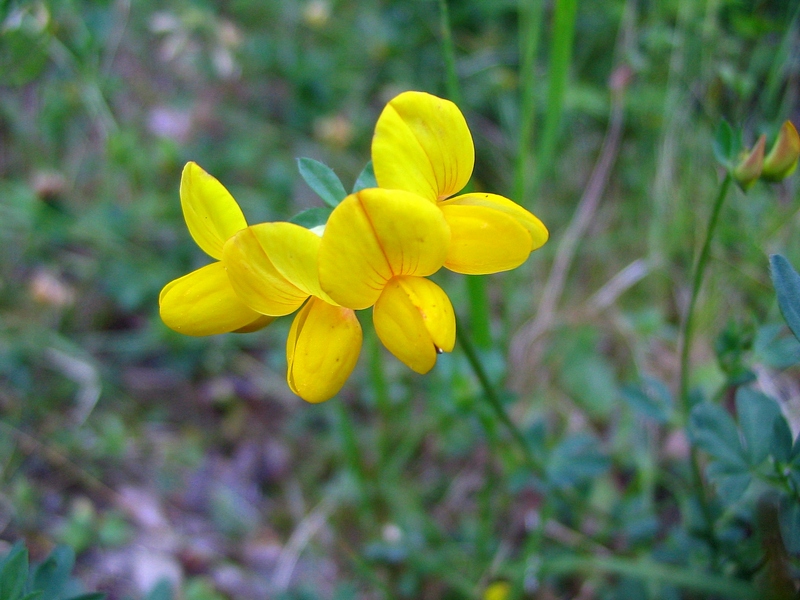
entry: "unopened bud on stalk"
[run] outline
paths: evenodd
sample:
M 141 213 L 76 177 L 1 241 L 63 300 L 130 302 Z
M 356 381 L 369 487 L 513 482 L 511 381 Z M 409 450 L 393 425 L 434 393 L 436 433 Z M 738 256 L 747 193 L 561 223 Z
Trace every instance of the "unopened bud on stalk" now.
M 766 137 L 761 135 L 749 154 L 746 149 L 740 157 L 739 161 L 733 169 L 733 177 L 743 191 L 748 191 L 761 175 L 764 162 L 764 156 Z
M 763 161 L 763 169 L 761 173 L 761 178 L 767 181 L 775 182 L 787 178 L 796 169 L 800 155 L 800 136 L 792 123 L 787 120 L 782 126 L 776 140 L 769 153 Z

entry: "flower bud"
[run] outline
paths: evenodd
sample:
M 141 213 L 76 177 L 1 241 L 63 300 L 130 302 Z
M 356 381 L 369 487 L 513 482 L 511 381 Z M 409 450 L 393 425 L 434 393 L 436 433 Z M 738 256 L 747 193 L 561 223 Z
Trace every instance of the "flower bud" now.
M 769 153 L 764 160 L 761 178 L 767 181 L 779 181 L 789 176 L 796 169 L 800 155 L 800 136 L 792 123 L 787 120 L 782 126 L 775 142 Z
M 764 155 L 766 136 L 762 135 L 749 153 L 745 150 L 740 157 L 739 161 L 734 168 L 732 173 L 733 177 L 744 192 L 751 188 L 761 175 L 764 161 Z

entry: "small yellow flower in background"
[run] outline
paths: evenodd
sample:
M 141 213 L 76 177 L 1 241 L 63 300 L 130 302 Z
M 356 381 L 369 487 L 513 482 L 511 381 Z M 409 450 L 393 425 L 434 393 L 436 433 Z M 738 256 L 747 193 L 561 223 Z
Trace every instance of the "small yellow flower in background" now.
M 747 191 L 752 187 L 762 174 L 763 169 L 766 135 L 761 135 L 754 146 L 750 151 L 744 150 L 741 155 L 738 162 L 734 168 L 732 174 L 734 178 L 743 191 Z
M 792 123 L 787 120 L 783 125 L 773 146 L 763 162 L 762 178 L 767 181 L 780 181 L 793 173 L 797 166 L 800 155 L 800 136 Z
M 321 289 L 318 272 L 318 257 L 321 239 L 314 231 L 292 223 L 279 222 L 258 224 L 239 231 L 224 244 L 222 259 L 235 292 L 247 306 L 259 313 L 273 317 L 288 315 L 303 306 L 294 319 L 287 341 L 287 383 L 294 393 L 307 401 L 315 403 L 328 400 L 339 391 L 355 367 L 362 343 L 362 330 L 353 310 L 338 305 Z
M 532 251 L 542 246 L 550 236 L 547 229 L 537 217 L 509 199 L 491 193 L 469 193 L 454 197 L 470 180 L 475 160 L 473 141 L 465 119 L 454 103 L 426 93 L 411 91 L 402 93 L 389 102 L 378 119 L 372 143 L 372 160 L 377 183 L 382 188 L 404 190 L 426 198 L 440 209 L 451 230 L 451 238 L 444 264 L 451 271 L 468 274 L 489 274 L 516 268 L 524 262 Z
M 399 190 L 373 188 L 360 191 L 345 198 L 330 215 L 321 242 L 319 256 L 320 285 L 337 304 L 354 309 L 364 309 L 374 306 L 373 320 L 377 335 L 390 352 L 416 372 L 425 373 L 433 367 L 438 353 L 451 351 L 455 342 L 455 319 L 452 306 L 445 292 L 438 285 L 424 278 L 441 269 L 446 258 L 451 239 L 450 230 L 442 212 L 434 204 L 415 194 Z
M 507 600 L 510 598 L 511 590 L 510 584 L 504 581 L 498 581 L 490 584 L 485 590 L 483 596 L 483 600 Z
M 222 184 L 193 162 L 188 162 L 183 171 L 180 186 L 180 199 L 185 220 L 191 236 L 202 250 L 217 261 L 170 282 L 162 290 L 159 297 L 160 315 L 166 325 L 177 332 L 193 336 L 202 336 L 236 331 L 241 332 L 255 331 L 269 324 L 272 320 L 246 306 L 235 293 L 222 263 L 222 249 L 225 242 L 247 224 L 239 206 Z

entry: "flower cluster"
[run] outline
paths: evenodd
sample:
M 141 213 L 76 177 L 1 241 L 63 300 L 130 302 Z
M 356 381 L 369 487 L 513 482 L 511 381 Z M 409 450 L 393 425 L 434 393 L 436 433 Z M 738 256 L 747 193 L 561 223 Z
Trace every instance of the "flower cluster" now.
M 405 92 L 391 100 L 379 116 L 372 144 L 372 159 L 377 187 L 364 189 L 347 196 L 335 207 L 324 226 L 309 229 L 290 222 L 275 222 L 248 226 L 239 206 L 225 188 L 193 162 L 185 165 L 180 190 L 183 213 L 192 238 L 215 262 L 166 284 L 159 298 L 161 318 L 167 326 L 183 334 L 199 336 L 228 332 L 254 332 L 277 318 L 297 311 L 287 341 L 287 382 L 293 392 L 311 403 L 327 400 L 339 391 L 357 363 L 363 332 L 354 311 L 372 307 L 375 331 L 388 350 L 417 373 L 426 373 L 434 366 L 438 353 L 451 351 L 455 342 L 455 315 L 447 293 L 427 278 L 443 267 L 459 273 L 488 274 L 516 268 L 548 240 L 548 231 L 538 218 L 509 199 L 490 193 L 457 194 L 469 181 L 474 164 L 474 145 L 464 117 L 452 102 L 421 92 Z

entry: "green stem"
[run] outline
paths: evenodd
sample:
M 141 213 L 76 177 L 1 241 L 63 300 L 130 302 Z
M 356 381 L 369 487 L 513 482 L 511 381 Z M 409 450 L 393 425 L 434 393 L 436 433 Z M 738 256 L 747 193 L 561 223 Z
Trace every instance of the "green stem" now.
M 526 462 L 536 473 L 542 472 L 541 466 L 536 461 L 520 429 L 516 426 L 507 413 L 497 392 L 491 382 L 486 372 L 474 346 L 457 320 L 458 340 L 466 357 L 484 392 L 484 396 L 489 405 L 500 420 L 508 430 L 522 452 Z
M 682 342 L 680 358 L 680 421 L 684 426 L 687 422 L 691 406 L 689 395 L 689 359 L 694 328 L 694 320 L 695 308 L 704 277 L 710 254 L 710 248 L 722 207 L 732 180 L 731 174 L 727 173 L 721 185 L 713 206 L 702 248 L 694 269 L 691 294 L 687 312 L 682 325 Z M 711 549 L 714 564 L 718 553 L 718 545 L 713 526 L 714 519 L 705 496 L 702 474 L 696 449 L 693 445 L 690 458 L 691 473 L 706 524 L 705 534 Z
M 724 200 L 726 196 L 732 180 L 731 173 L 727 173 L 721 185 L 714 204 L 701 251 L 694 269 L 691 294 L 687 312 L 682 325 L 682 342 L 680 358 L 680 397 L 682 422 L 685 423 L 690 410 L 689 389 L 689 359 L 692 339 L 694 331 L 694 314 L 700 288 L 703 281 L 710 253 L 710 248 Z

